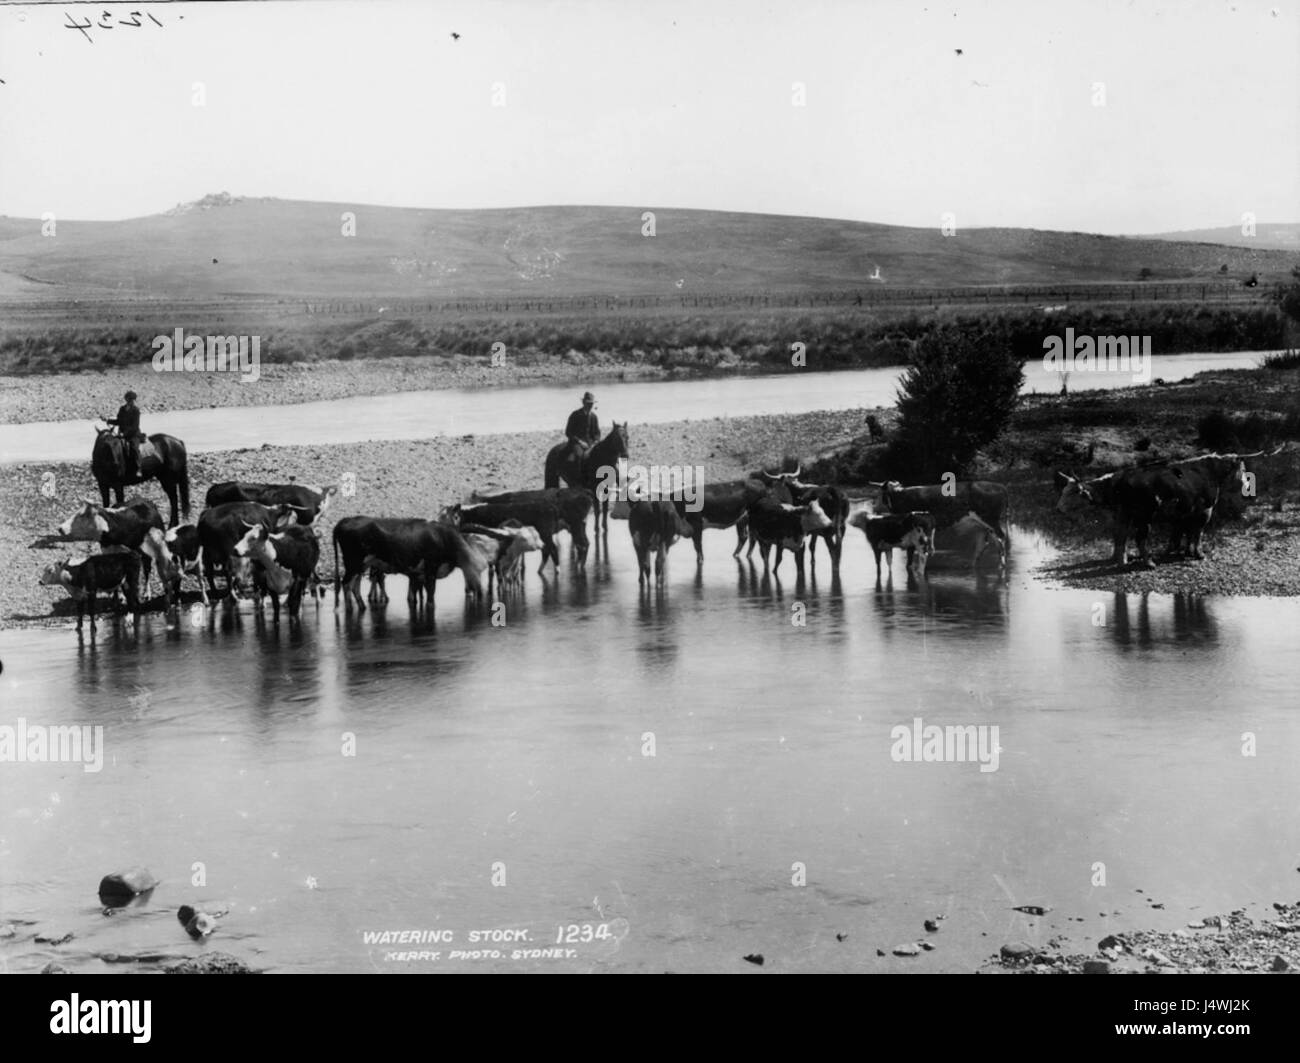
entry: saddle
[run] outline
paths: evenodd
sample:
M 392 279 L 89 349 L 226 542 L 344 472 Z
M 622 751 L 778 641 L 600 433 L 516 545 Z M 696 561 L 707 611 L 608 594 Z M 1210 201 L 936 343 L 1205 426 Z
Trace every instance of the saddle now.
M 137 468 L 141 467 L 146 460 L 151 458 L 160 459 L 157 449 L 151 441 L 146 439 L 138 442 L 128 441 L 128 445 L 133 445 L 136 449 Z

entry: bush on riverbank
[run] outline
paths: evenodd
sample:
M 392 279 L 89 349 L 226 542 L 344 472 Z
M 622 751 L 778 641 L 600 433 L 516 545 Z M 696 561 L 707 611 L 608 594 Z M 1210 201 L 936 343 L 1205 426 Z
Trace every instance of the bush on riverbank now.
M 950 328 L 937 331 L 920 343 L 899 385 L 899 426 L 886 454 L 886 464 L 891 476 L 907 482 L 935 482 L 948 473 L 962 477 L 977 453 L 999 436 L 1015 408 L 1024 379 L 1023 359 L 991 337 Z

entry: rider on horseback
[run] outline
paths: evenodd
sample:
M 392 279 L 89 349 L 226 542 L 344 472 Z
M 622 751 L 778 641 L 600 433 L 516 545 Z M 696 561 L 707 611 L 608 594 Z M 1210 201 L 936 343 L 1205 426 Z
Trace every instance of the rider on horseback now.
M 564 431 L 569 444 L 565 453 L 566 457 L 571 455 L 579 463 L 591 445 L 601 439 L 598 420 L 593 411 L 595 403 L 594 395 L 590 392 L 585 392 L 582 398 L 582 407 L 572 412 L 569 417 Z
M 135 391 L 129 391 L 125 393 L 125 404 L 120 407 L 116 418 L 106 418 L 108 424 L 117 426 L 120 436 L 126 441 L 125 452 L 125 479 L 129 482 L 136 478 L 138 466 L 138 443 L 146 438 L 140 430 L 140 409 L 134 404 L 137 397 Z

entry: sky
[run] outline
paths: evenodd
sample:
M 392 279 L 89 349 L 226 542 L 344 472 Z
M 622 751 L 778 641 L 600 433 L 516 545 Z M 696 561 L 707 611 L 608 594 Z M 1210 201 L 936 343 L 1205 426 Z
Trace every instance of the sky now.
M 570 204 L 732 210 L 938 227 L 948 213 L 957 224 L 1128 233 L 1238 225 L 1247 211 L 1262 223 L 1300 221 L 1300 0 L 1087 0 L 995 0 L 971 5 L 887 0 L 599 0 L 522 0 L 103 4 L 7 5 L 0 14 L 0 215 L 114 220 L 153 214 L 209 193 L 410 207 L 465 208 Z

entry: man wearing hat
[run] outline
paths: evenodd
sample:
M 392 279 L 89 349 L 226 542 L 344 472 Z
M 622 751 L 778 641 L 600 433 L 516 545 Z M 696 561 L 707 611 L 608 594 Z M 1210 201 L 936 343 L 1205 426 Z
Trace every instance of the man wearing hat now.
M 137 474 L 138 456 L 138 442 L 146 438 L 140 430 L 140 409 L 134 404 L 137 397 L 135 391 L 125 392 L 125 404 L 120 407 L 116 417 L 107 419 L 108 424 L 117 426 L 119 434 L 126 441 L 125 456 L 125 479 L 129 481 L 134 480 Z
M 566 424 L 565 432 L 569 445 L 568 453 L 579 460 L 589 447 L 600 439 L 599 423 L 594 411 L 595 400 L 592 392 L 585 392 L 582 398 L 582 407 L 572 412 Z

